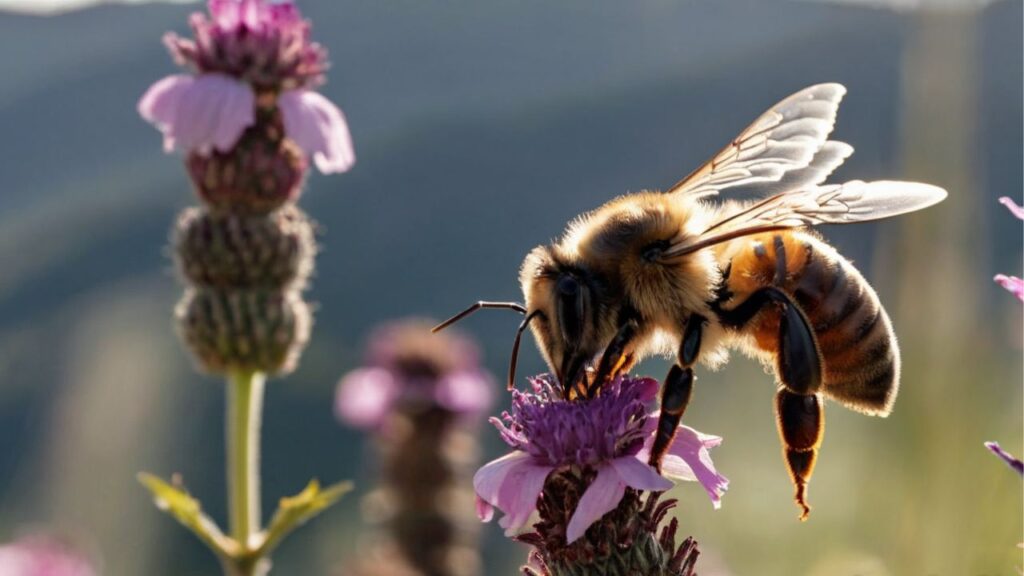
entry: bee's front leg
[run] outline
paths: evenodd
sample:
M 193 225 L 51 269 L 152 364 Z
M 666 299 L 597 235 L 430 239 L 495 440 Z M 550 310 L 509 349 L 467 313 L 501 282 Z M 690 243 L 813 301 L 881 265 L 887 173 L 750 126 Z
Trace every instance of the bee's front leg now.
M 656 434 L 651 451 L 650 464 L 660 471 L 661 460 L 671 444 L 684 413 L 691 399 L 695 377 L 693 367 L 699 355 L 703 329 L 707 319 L 694 313 L 687 321 L 676 362 L 670 370 L 662 387 L 661 408 Z
M 639 324 L 635 319 L 631 318 L 624 321 L 618 330 L 615 336 L 606 348 L 599 363 L 597 371 L 587 390 L 587 396 L 592 398 L 604 383 L 622 372 L 625 365 L 630 363 L 627 348 L 639 332 Z

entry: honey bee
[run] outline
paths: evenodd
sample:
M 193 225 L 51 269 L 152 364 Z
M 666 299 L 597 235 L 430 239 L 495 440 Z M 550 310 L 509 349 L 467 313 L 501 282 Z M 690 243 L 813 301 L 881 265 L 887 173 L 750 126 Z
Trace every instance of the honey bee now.
M 876 294 L 857 269 L 811 229 L 813 225 L 862 222 L 904 214 L 932 206 L 947 197 L 943 189 L 923 183 L 892 181 L 823 183 L 853 152 L 851 145 L 828 139 L 845 87 L 834 83 L 807 87 L 772 107 L 709 161 L 664 192 L 646 191 L 624 195 L 572 221 L 558 242 L 537 247 L 526 257 L 519 274 L 526 303 L 479 302 L 436 328 L 440 329 L 482 308 L 509 308 L 526 315 L 516 334 L 508 379 L 512 387 L 521 334 L 530 327 L 542 354 L 570 398 L 598 395 L 603 383 L 631 369 L 636 362 L 654 354 L 666 354 L 675 360 L 661 388 L 661 410 L 650 463 L 658 468 L 691 399 L 697 362 L 716 368 L 726 361 L 729 349 L 739 349 L 773 369 L 778 384 L 773 408 L 802 521 L 808 517 L 807 488 L 824 432 L 824 397 L 868 415 L 889 415 L 899 387 L 900 355 L 891 323 Z M 740 187 L 755 192 L 757 200 L 716 200 L 722 192 Z

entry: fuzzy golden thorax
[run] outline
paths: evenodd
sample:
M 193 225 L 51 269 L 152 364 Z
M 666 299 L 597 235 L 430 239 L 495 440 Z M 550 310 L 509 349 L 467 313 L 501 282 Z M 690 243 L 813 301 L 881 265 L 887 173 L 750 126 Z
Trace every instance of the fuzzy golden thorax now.
M 561 239 L 554 244 L 535 248 L 527 257 L 521 269 L 520 278 L 528 311 L 540 311 L 531 327 L 543 355 L 560 380 L 583 367 L 578 362 L 591 363 L 609 345 L 621 325 L 629 319 L 635 320 L 639 330 L 630 351 L 633 360 L 674 347 L 690 314 L 705 312 L 721 276 L 715 259 L 708 249 L 668 261 L 660 257 L 668 246 L 686 236 L 700 234 L 711 217 L 705 205 L 656 192 L 645 191 L 620 197 L 572 222 Z

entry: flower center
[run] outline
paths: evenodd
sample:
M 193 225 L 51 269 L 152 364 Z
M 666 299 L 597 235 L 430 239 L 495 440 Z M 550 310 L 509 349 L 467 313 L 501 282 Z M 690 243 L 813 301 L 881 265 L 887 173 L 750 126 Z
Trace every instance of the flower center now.
M 592 399 L 564 400 L 558 392 L 559 384 L 549 375 L 531 379 L 532 392 L 513 392 L 513 404 L 511 409 L 492 421 L 508 444 L 516 449 L 524 451 L 546 464 L 559 467 L 568 465 L 591 466 L 623 456 L 636 454 L 643 445 L 643 428 L 648 415 L 647 405 L 655 396 L 658 386 L 655 380 L 647 378 L 620 378 L 604 386 L 598 396 Z

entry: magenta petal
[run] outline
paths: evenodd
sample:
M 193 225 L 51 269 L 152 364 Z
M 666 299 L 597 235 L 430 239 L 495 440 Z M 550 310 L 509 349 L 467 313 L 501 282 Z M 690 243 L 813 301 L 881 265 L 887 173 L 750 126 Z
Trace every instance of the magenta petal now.
M 297 143 L 307 154 L 312 156 L 319 170 L 323 173 L 339 173 L 347 171 L 356 161 L 348 127 L 341 110 L 319 93 L 300 89 L 283 92 L 279 97 L 278 102 L 287 136 Z
M 542 490 L 547 477 L 554 468 L 550 466 L 543 466 L 531 463 L 525 463 L 510 472 L 499 492 L 499 501 L 497 505 L 506 515 L 502 520 L 501 525 L 505 529 L 505 534 L 509 536 L 513 535 L 523 527 L 536 510 L 536 502 Z
M 476 512 L 479 519 L 484 522 L 489 522 L 493 519 L 494 513 L 494 507 L 478 496 L 475 496 Z
M 998 201 L 1009 209 L 1013 215 L 1020 219 L 1024 220 L 1024 206 L 1018 206 L 1011 198 L 1007 197 L 1001 197 Z
M 994 277 L 994 281 L 1013 294 L 1020 300 L 1024 301 L 1024 280 L 1018 277 L 999 274 Z
M 177 146 L 185 150 L 206 153 L 213 149 L 225 152 L 233 148 L 244 131 L 255 122 L 254 94 L 250 86 L 227 75 L 211 73 L 198 76 L 189 89 L 182 97 L 173 126 L 173 134 Z
M 1019 474 L 1024 475 L 1024 463 L 1001 448 L 998 442 L 984 442 L 985 447 L 998 457 Z
M 373 428 L 380 424 L 397 394 L 397 384 L 389 371 L 379 368 L 366 368 L 355 370 L 344 376 L 338 386 L 335 401 L 335 414 L 341 420 L 351 426 L 359 428 Z
M 490 462 L 479 469 L 474 476 L 473 483 L 477 495 L 486 502 L 492 505 L 499 505 L 499 496 L 502 488 L 509 474 L 519 466 L 525 465 L 532 459 L 528 453 L 516 451 Z
M 165 135 L 164 148 L 169 151 L 175 147 L 188 151 L 207 152 L 214 148 L 221 151 L 230 150 L 247 127 L 254 123 L 254 94 L 248 85 L 223 74 L 205 74 L 195 77 L 178 75 L 165 78 L 152 85 L 143 96 L 138 105 L 140 115 L 155 125 Z
M 492 399 L 493 382 L 485 373 L 477 371 L 460 371 L 444 376 L 437 384 L 435 394 L 437 403 L 448 410 L 459 414 L 475 414 L 482 413 L 491 405 Z
M 721 438 L 703 434 L 686 426 L 680 426 L 668 453 L 662 461 L 662 471 L 667 476 L 685 480 L 696 480 L 700 482 L 711 498 L 713 504 L 716 509 L 720 507 L 722 495 L 728 487 L 728 480 L 716 471 L 710 456 L 709 449 L 721 443 Z
M 171 128 L 175 122 L 182 97 L 191 87 L 194 82 L 194 77 L 186 75 L 173 75 L 164 78 L 153 84 L 145 93 L 140 100 L 137 107 L 140 115 L 147 121 L 155 125 L 164 135 L 164 145 L 165 151 L 170 152 L 174 146 L 174 141 Z
M 620 478 L 615 468 L 611 466 L 605 465 L 599 468 L 597 476 L 583 494 L 568 524 L 566 533 L 567 543 L 571 544 L 583 536 L 590 526 L 616 507 L 623 497 L 626 486 Z
M 635 456 L 626 456 L 611 460 L 611 464 L 622 481 L 627 485 L 638 490 L 662 491 L 670 489 L 673 485 L 671 481 L 659 475 L 653 467 L 641 461 Z
M 506 529 L 506 534 L 511 534 L 521 528 L 536 509 L 536 502 L 545 481 L 553 467 L 535 464 L 532 456 L 524 452 L 515 451 L 484 466 L 474 475 L 474 487 L 479 498 L 503 511 L 506 515 L 499 524 Z M 482 511 L 479 504 L 478 512 Z

